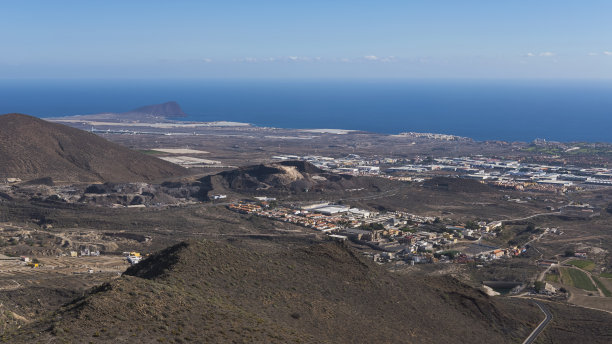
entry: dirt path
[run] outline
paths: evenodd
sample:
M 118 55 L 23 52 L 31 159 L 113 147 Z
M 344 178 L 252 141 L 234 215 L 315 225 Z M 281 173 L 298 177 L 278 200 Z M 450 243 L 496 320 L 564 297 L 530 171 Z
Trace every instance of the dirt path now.
M 543 281 L 545 277 L 546 273 L 547 273 L 554 267 L 559 267 L 566 263 L 568 261 L 574 259 L 574 257 L 570 257 L 572 258 L 566 258 L 566 259 L 561 261 L 557 264 L 552 264 L 546 269 L 542 272 L 540 274 L 537 279 L 537 281 Z
M 571 242 L 575 242 L 587 240 L 596 239 L 601 239 L 605 237 L 606 236 L 600 235 L 593 235 L 589 236 L 579 237 L 574 237 L 566 239 L 559 239 L 555 238 L 554 242 L 557 243 Z
M 600 297 L 605 297 L 605 295 L 599 287 L 599 286 L 594 280 L 590 272 L 577 267 L 575 268 L 585 273 L 589 278 L 591 282 L 596 288 L 599 293 Z
M 551 213 L 540 213 L 531 215 L 526 217 L 521 218 L 509 219 L 500 221 L 503 223 L 510 222 L 522 221 L 537 217 L 542 216 L 546 216 L 559 215 L 562 213 L 560 212 L 553 212 Z
M 546 273 L 548 273 L 552 267 L 555 267 L 559 265 L 555 264 L 551 264 L 550 266 L 540 273 L 541 274 L 537 277 L 537 281 L 543 281 L 545 277 Z
M 594 280 L 591 274 L 592 273 L 588 271 L 572 265 L 571 267 L 567 267 L 567 268 L 574 269 L 578 270 L 586 274 L 595 288 L 596 288 L 598 292 L 600 297 L 605 297 L 605 295 Z M 571 258 L 567 259 L 560 264 L 561 265 L 563 264 L 569 260 L 571 260 Z M 570 294 L 570 298 L 567 300 L 569 301 L 571 300 L 573 296 L 571 292 Z

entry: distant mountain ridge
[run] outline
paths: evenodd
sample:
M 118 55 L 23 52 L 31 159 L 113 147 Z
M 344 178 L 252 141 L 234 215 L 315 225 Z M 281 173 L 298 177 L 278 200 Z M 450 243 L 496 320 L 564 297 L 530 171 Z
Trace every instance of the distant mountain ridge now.
M 129 149 L 121 145 L 110 142 L 99 136 L 88 132 L 21 114 L 0 115 L 0 178 L 19 178 L 23 181 L 49 177 L 54 181 L 69 182 L 95 182 L 112 181 L 117 182 L 157 180 L 187 174 L 185 169 L 177 165 Z
M 147 122 L 170 121 L 173 119 L 184 118 L 188 116 L 182 109 L 178 103 L 174 101 L 169 101 L 164 103 L 142 106 L 126 112 L 116 113 L 103 113 L 84 115 L 65 116 L 59 117 L 46 118 L 47 120 L 56 121 L 77 120 L 90 121 L 108 121 L 119 122 L 128 121 Z

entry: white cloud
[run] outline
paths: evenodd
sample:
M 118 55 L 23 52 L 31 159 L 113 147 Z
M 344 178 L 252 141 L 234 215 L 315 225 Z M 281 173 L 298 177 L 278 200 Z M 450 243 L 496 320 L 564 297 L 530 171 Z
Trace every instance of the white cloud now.
M 297 63 L 302 62 L 315 62 L 326 61 L 320 57 L 298 56 L 291 55 L 293 56 L 268 57 L 262 57 L 256 58 L 250 57 L 236 58 L 232 59 L 233 62 L 240 63 L 270 63 L 293 62 Z M 209 60 L 205 59 L 205 62 L 211 62 L 214 60 Z
M 524 54 L 521 56 L 530 58 L 533 57 L 551 57 L 556 56 L 556 54 L 552 52 L 541 52 L 539 53 L 529 52 Z
M 373 55 L 367 55 L 362 58 L 367 61 L 380 62 L 386 63 L 390 62 L 394 62 L 398 59 L 394 56 L 390 56 L 384 57 Z
M 214 61 L 213 60 L 209 58 L 204 58 L 202 61 L 206 63 L 210 63 Z
M 597 56 L 600 54 L 592 52 L 587 54 L 589 56 Z
M 234 62 L 245 62 L 250 63 L 259 61 L 256 59 L 258 58 L 246 57 L 245 58 L 241 58 L 233 59 Z
M 608 56 L 612 56 L 612 52 L 610 51 L 604 51 L 603 54 Z
M 304 56 L 289 56 L 285 59 L 287 60 L 295 62 L 309 62 L 313 60 L 313 58 Z

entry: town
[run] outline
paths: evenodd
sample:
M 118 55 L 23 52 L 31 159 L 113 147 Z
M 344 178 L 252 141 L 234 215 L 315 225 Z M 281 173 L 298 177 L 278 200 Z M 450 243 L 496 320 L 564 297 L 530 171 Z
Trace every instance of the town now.
M 329 240 L 344 241 L 348 240 L 371 249 L 365 252 L 376 262 L 394 262 L 398 264 L 410 264 L 448 262 L 466 263 L 471 262 L 485 262 L 501 258 L 507 258 L 519 255 L 526 250 L 525 245 L 503 248 L 482 244 L 482 238 L 494 238 L 503 225 L 503 221 L 483 222 L 470 222 L 463 224 L 445 224 L 438 218 L 417 215 L 399 211 L 382 213 L 355 208 L 346 205 L 332 204 L 326 202 L 299 206 L 277 206 L 276 199 L 261 197 L 256 201 L 249 202 L 243 201 L 229 204 L 228 209 L 244 214 L 249 214 L 300 225 L 325 234 Z M 559 234 L 557 229 L 544 229 L 537 231 L 533 228 L 533 238 L 549 232 Z
M 410 160 L 384 157 L 377 157 L 367 158 L 354 154 L 350 154 L 345 157 L 335 158 L 320 156 L 305 156 L 289 155 L 273 156 L 272 160 L 300 160 L 307 161 L 320 168 L 332 172 L 357 175 L 371 175 L 406 181 L 420 181 L 438 174 L 442 174 L 478 180 L 496 187 L 527 191 L 562 192 L 574 191 L 584 188 L 596 186 L 612 186 L 612 168 L 590 167 L 586 168 L 571 166 L 550 165 L 531 163 L 522 163 L 516 160 L 509 160 L 482 156 L 464 157 L 418 158 Z

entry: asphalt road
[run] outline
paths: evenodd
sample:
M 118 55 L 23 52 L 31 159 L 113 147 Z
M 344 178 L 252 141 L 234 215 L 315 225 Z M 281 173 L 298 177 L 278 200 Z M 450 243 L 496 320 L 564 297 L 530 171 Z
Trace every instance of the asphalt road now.
M 524 341 L 523 344 L 530 344 L 534 342 L 534 341 L 537 337 L 545 328 L 552 319 L 553 317 L 551 312 L 543 305 L 539 302 L 538 301 L 534 301 L 534 302 L 541 310 L 545 315 L 545 318 Z

